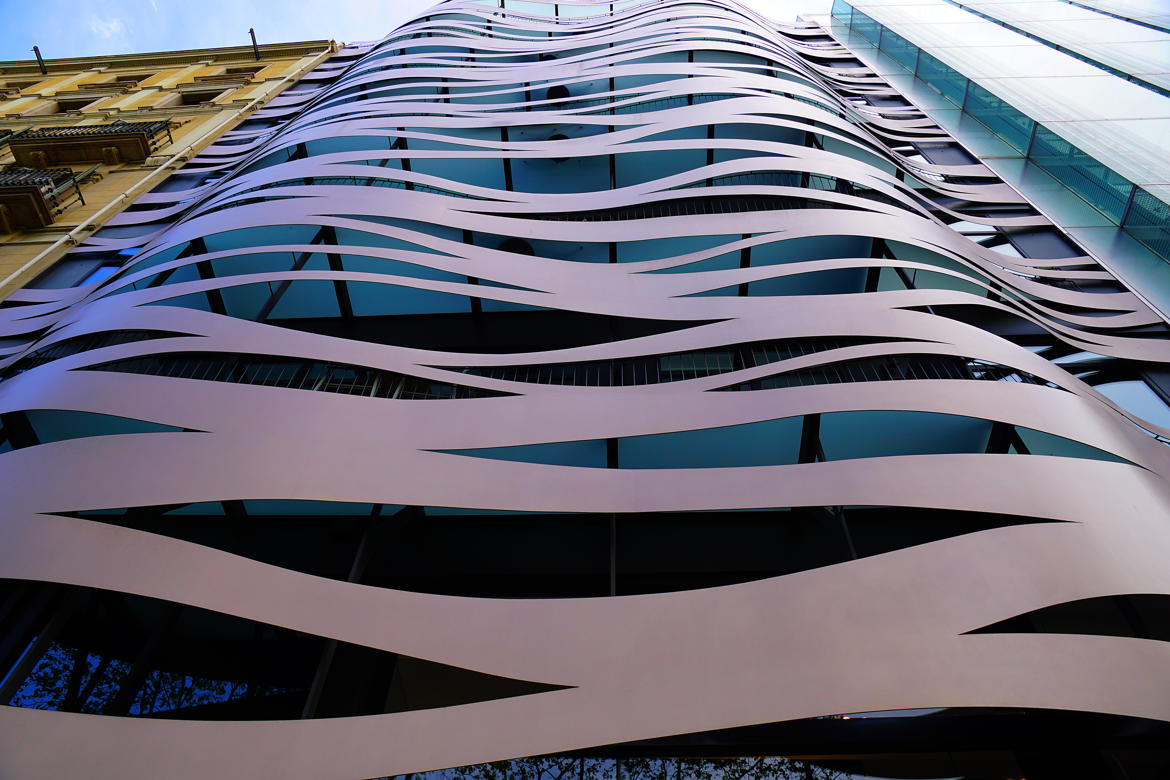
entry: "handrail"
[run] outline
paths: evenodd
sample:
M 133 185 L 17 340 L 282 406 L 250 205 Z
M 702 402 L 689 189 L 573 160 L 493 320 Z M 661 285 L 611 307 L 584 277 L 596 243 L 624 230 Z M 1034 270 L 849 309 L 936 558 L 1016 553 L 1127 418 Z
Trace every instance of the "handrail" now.
M 128 122 L 119 119 L 113 123 L 98 125 L 43 127 L 30 127 L 13 134 L 9 140 L 67 139 L 131 133 L 144 133 L 148 135 L 154 135 L 168 128 L 168 120 L 161 120 L 142 122 Z

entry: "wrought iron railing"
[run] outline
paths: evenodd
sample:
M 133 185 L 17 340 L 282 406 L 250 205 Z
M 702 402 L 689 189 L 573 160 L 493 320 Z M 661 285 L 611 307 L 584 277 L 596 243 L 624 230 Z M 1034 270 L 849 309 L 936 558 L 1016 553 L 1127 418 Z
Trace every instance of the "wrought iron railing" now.
M 163 137 L 170 144 L 173 140 L 170 133 L 170 120 L 158 120 L 146 122 L 129 122 L 118 120 L 110 124 L 94 125 L 40 127 L 28 128 L 10 135 L 8 141 L 54 141 L 96 139 L 111 136 L 130 134 L 142 134 L 146 136 L 152 150 L 161 148 Z
M 6 190 L 34 188 L 40 192 L 47 210 L 55 215 L 59 214 L 75 202 L 85 203 L 79 186 L 94 175 L 98 166 L 94 165 L 79 174 L 68 168 L 55 168 L 39 170 L 16 166 L 0 172 L 0 192 Z

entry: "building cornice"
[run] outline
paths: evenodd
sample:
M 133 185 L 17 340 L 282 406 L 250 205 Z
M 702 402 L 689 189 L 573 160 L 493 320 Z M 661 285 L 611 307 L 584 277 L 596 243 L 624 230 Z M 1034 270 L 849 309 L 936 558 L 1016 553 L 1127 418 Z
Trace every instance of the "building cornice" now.
M 256 61 L 252 46 L 233 46 L 231 47 L 205 48 L 173 51 L 47 59 L 44 64 L 50 75 L 72 73 L 99 65 L 109 68 L 152 68 L 172 67 L 177 64 L 207 60 L 218 62 Z M 331 39 L 316 40 L 258 45 L 261 61 L 298 57 L 336 50 L 337 44 Z M 41 75 L 37 60 L 0 61 L 0 74 L 7 76 Z

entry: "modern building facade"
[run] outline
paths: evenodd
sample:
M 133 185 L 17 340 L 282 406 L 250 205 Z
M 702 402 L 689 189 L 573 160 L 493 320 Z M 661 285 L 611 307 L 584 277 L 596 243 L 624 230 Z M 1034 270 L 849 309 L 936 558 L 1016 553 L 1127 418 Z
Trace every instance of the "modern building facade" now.
M 317 41 L 99 57 L 0 62 L 0 299 L 30 281 L 138 197 L 152 190 L 189 159 L 337 50 L 332 41 Z M 85 280 L 85 274 L 75 279 L 57 281 L 55 286 L 67 286 Z
M 1022 192 L 1166 316 L 1170 308 L 1170 291 L 1165 272 L 1170 252 L 1170 168 L 1165 151 L 1170 132 L 1170 26 L 1152 12 L 1160 4 L 1141 1 L 1111 4 L 1118 14 L 1101 9 L 1102 3 L 1072 3 L 1061 0 L 1021 3 L 984 0 L 835 0 L 831 16 L 815 17 L 873 70 L 911 96 L 916 104 L 967 145 L 998 174 Z
M 778 26 L 731 0 L 639 0 L 613 3 L 450 0 L 377 43 L 344 47 L 0 306 L 0 540 L 0 775 L 16 777 L 561 778 L 1163 778 L 1170 717 L 1170 509 L 1166 375 L 1170 338 L 1157 308 L 962 144 L 817 25 Z M 111 268 L 107 278 L 64 287 L 50 282 L 83 262 Z

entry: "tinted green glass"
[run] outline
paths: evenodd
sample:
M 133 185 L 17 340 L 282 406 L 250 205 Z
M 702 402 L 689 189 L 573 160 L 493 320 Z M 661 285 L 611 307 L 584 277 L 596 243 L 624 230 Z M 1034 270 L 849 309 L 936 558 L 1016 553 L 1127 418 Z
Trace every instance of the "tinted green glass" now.
M 1045 127 L 1038 125 L 1029 150 L 1029 158 L 1115 222 L 1120 223 L 1133 187 L 1132 183 Z
M 1122 223 L 1124 229 L 1162 257 L 1170 257 L 1170 205 L 1140 188 L 1136 188 L 1129 208 Z
M 916 74 L 922 80 L 936 89 L 945 97 L 956 105 L 962 106 L 966 93 L 968 81 L 965 77 L 936 58 L 923 50 L 918 56 Z
M 861 35 L 876 45 L 879 43 L 882 26 L 864 12 L 854 9 L 852 17 L 852 28 Z
M 853 10 L 852 6 L 842 0 L 834 0 L 831 11 L 831 14 L 835 20 L 846 25 L 851 24 L 851 17 Z
M 882 28 L 879 48 L 913 73 L 916 69 L 919 53 L 919 49 L 904 38 L 888 28 Z
M 1034 122 L 1007 103 L 972 81 L 967 88 L 963 108 L 1014 147 L 1021 151 L 1027 150 Z

